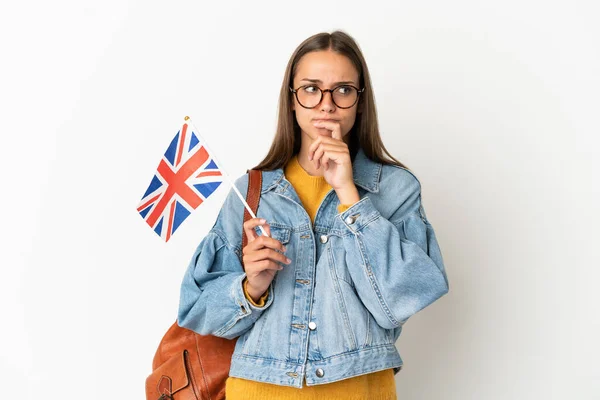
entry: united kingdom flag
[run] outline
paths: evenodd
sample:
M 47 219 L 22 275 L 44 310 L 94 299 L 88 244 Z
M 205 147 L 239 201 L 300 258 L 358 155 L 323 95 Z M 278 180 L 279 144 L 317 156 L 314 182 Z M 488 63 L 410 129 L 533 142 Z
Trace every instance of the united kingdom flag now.
M 173 139 L 160 162 L 156 172 L 137 209 L 140 215 L 157 234 L 167 242 L 185 219 L 207 198 L 219 187 L 223 180 L 223 175 L 214 161 L 195 133 L 185 123 Z

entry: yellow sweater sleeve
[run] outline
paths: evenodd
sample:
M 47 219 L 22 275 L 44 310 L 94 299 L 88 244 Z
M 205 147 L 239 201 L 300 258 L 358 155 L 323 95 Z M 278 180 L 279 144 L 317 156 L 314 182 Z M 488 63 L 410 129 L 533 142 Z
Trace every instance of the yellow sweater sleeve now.
M 268 291 L 267 291 L 259 298 L 258 302 L 254 302 L 254 301 L 248 292 L 247 287 L 248 280 L 245 277 L 243 281 L 243 286 L 244 294 L 247 300 L 253 305 L 257 307 L 263 307 L 266 303 L 266 301 L 268 297 Z

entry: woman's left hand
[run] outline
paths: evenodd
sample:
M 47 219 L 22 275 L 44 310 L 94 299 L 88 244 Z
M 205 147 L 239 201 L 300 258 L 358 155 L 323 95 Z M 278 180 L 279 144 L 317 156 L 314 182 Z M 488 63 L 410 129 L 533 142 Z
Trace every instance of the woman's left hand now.
M 317 121 L 313 123 L 315 127 L 324 128 L 332 132 L 332 137 L 320 135 L 311 145 L 308 152 L 309 160 L 313 162 L 316 168 L 323 168 L 324 177 L 327 182 L 336 192 L 342 204 L 352 204 L 359 200 L 358 192 L 354 184 L 351 158 L 348 146 L 342 139 L 341 128 L 339 122 L 333 121 Z

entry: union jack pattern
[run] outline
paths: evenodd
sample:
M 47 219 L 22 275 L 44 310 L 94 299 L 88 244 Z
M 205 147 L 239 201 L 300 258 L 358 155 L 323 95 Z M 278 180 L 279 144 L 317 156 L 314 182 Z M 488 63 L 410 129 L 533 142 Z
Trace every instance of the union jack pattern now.
M 219 187 L 223 180 L 223 176 L 219 168 L 193 131 L 186 122 L 177 133 L 166 151 L 148 188 L 144 194 L 137 209 L 140 215 L 157 234 L 167 242 L 183 221 Z

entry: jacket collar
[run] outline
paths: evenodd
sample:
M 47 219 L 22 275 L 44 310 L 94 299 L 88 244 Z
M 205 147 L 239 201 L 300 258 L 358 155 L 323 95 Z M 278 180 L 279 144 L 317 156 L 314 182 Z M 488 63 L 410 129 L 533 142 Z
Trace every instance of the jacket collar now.
M 373 193 L 377 193 L 379 190 L 379 185 L 382 168 L 382 164 L 372 161 L 365 155 L 363 150 L 359 149 L 353 162 L 353 178 L 355 185 Z M 283 167 L 272 171 L 263 171 L 262 176 L 262 194 L 268 191 L 283 185 L 284 174 Z

